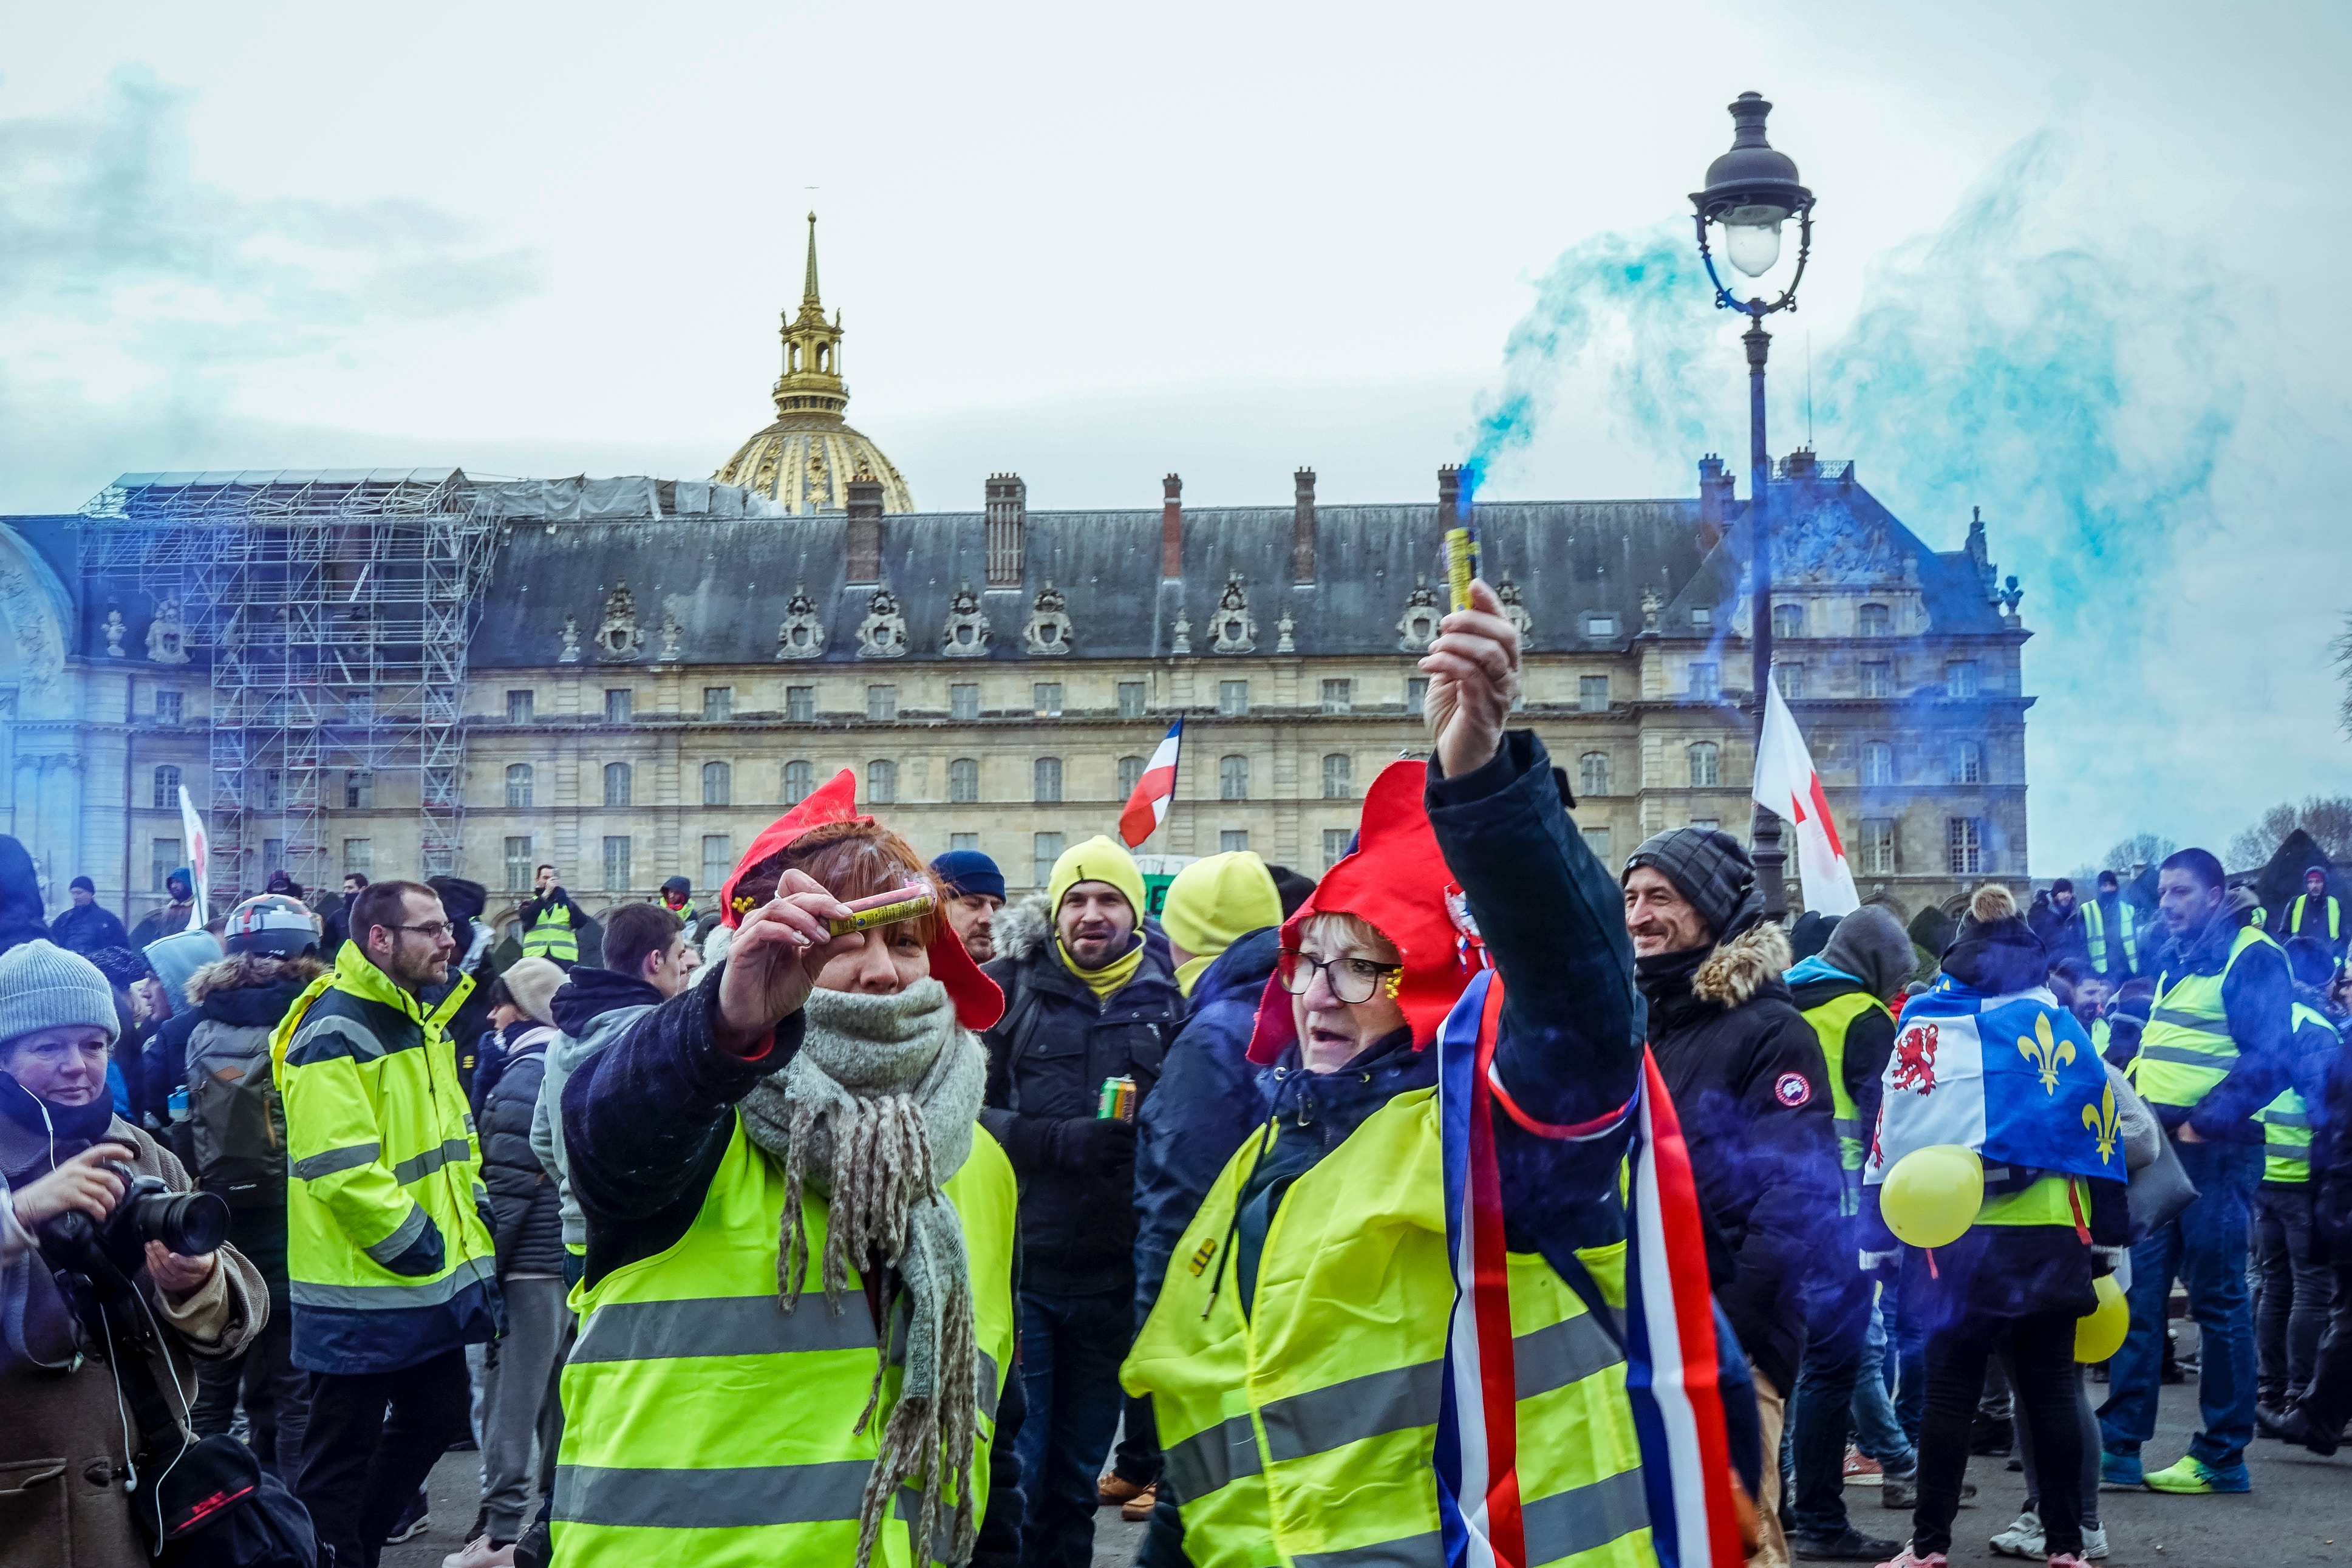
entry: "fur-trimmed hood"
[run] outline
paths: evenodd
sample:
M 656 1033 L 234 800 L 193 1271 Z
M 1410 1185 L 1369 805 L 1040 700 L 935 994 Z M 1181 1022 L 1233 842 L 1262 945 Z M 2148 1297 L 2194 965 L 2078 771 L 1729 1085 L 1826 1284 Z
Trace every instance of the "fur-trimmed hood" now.
M 285 957 L 262 953 L 233 954 L 198 968 L 187 982 L 185 989 L 190 1001 L 201 1006 L 210 994 L 238 990 L 256 989 L 290 981 L 299 990 L 326 972 L 327 964 L 313 955 Z
M 997 959 L 1025 960 L 1048 949 L 1054 930 L 1050 906 L 1044 893 L 1034 893 L 1000 910 L 993 923 Z
M 1752 1001 L 1769 982 L 1779 980 L 1793 962 L 1793 952 L 1787 933 L 1776 921 L 1762 921 L 1717 946 L 1692 976 L 1692 995 L 1730 1010 Z

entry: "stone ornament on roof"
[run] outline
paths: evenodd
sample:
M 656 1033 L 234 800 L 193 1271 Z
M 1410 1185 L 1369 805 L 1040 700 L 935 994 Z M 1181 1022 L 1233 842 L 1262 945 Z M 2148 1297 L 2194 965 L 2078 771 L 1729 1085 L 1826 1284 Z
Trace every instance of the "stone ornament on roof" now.
M 1231 574 L 1220 597 L 1211 627 L 1213 635 L 1212 651 L 1220 654 L 1240 654 L 1255 651 L 1255 622 L 1248 613 L 1247 596 L 1237 571 Z
M 859 657 L 881 658 L 903 657 L 908 650 L 907 624 L 897 599 L 887 586 L 878 586 L 868 600 L 868 612 L 856 630 Z
M 1397 626 L 1400 650 L 1414 653 L 1424 652 L 1436 638 L 1443 612 L 1436 595 L 1428 584 L 1425 574 L 1418 577 Z
M 1518 632 L 1522 652 L 1534 647 L 1531 615 L 1526 606 L 1524 590 L 1506 571 L 1498 589 L 1501 612 Z M 1645 601 L 1644 609 L 1649 626 L 1655 626 L 1655 613 Z
M 988 653 L 991 642 L 991 625 L 981 606 L 980 599 L 965 580 L 951 597 L 941 636 L 941 652 L 946 658 L 982 658 Z
M 674 612 L 666 613 L 659 633 L 662 641 L 661 662 L 676 662 L 679 658 L 680 642 L 684 629 Z
M 102 628 L 107 643 L 106 657 L 120 658 L 123 656 L 122 643 L 127 632 L 127 625 L 119 609 L 110 606 Z
M 604 602 L 596 640 L 600 658 L 610 660 L 633 658 L 645 641 L 642 632 L 638 629 L 634 598 L 624 583 L 619 583 Z
M 1192 651 L 1190 637 L 1191 623 L 1180 607 L 1171 627 L 1172 635 L 1171 653 L 1175 655 L 1190 655 Z
M 1286 612 L 1277 623 L 1278 638 L 1276 651 L 1280 654 L 1292 654 L 1297 652 L 1293 637 L 1295 623 Z
M 779 629 L 776 658 L 781 660 L 810 659 L 821 657 L 825 647 L 826 631 L 814 601 L 808 595 L 803 584 L 796 584 Z
M 186 632 L 179 602 L 175 597 L 167 597 L 160 603 L 148 629 L 145 640 L 149 661 L 167 665 L 184 665 L 189 662 Z
M 580 638 L 576 617 L 566 616 L 562 630 L 562 648 L 558 662 L 569 663 L 580 661 L 581 654 Z
M 1034 598 L 1032 614 L 1024 631 L 1024 647 L 1029 654 L 1045 657 L 1065 656 L 1072 652 L 1075 625 L 1067 613 L 1065 595 L 1048 580 Z

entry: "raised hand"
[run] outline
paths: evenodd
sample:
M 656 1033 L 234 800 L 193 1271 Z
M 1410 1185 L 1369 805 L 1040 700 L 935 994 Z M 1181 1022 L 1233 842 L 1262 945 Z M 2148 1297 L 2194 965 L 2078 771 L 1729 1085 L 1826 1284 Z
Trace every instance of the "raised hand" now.
M 1471 608 L 1448 614 L 1441 622 L 1440 636 L 1418 664 L 1431 679 L 1424 699 L 1424 717 L 1444 774 L 1458 778 L 1490 762 L 1500 747 L 1504 729 L 1519 689 L 1520 648 L 1517 629 L 1502 615 L 1498 595 L 1482 578 L 1471 583 Z
M 727 952 L 725 968 L 719 976 L 719 1026 L 720 1043 L 734 1053 L 749 1055 L 758 1051 L 782 1021 L 801 1008 L 819 973 L 833 957 L 857 949 L 866 940 L 862 931 L 834 939 L 826 931 L 825 921 L 846 917 L 848 910 L 811 876 L 798 870 L 786 870 L 772 900 L 745 917 Z

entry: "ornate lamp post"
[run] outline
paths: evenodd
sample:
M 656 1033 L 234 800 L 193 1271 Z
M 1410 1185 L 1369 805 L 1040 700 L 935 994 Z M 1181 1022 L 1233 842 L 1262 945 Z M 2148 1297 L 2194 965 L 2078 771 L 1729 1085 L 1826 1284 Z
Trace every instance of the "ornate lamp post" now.
M 1765 374 L 1770 337 L 1762 325 L 1766 315 L 1796 309 L 1796 294 L 1810 254 L 1812 194 L 1799 182 L 1795 162 L 1769 146 L 1764 127 L 1772 105 L 1750 90 L 1727 107 L 1737 127 L 1732 148 L 1709 164 L 1705 189 L 1693 195 L 1699 252 L 1715 288 L 1717 307 L 1744 311 L 1751 323 L 1743 337 L 1750 375 L 1751 469 L 1750 540 L 1752 685 L 1759 743 L 1772 664 L 1771 535 L 1769 508 L 1770 466 L 1766 430 Z M 1780 818 L 1759 805 L 1753 811 L 1752 850 L 1769 919 L 1787 915 Z M 1753 283 L 1759 289 L 1781 258 L 1781 226 L 1793 216 L 1801 225 L 1795 271 L 1776 300 L 1738 299 L 1724 280 L 1710 245 L 1710 225 L 1720 227 L 1723 252 L 1734 271 L 1733 284 Z

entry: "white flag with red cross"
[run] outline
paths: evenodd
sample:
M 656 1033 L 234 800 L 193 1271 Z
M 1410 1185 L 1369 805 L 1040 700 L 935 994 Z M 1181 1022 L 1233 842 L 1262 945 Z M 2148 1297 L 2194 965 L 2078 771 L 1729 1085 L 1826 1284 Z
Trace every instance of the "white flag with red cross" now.
M 1768 682 L 1766 714 L 1754 772 L 1753 799 L 1792 826 L 1806 909 L 1839 917 L 1857 910 L 1861 901 L 1817 772 L 1801 734 L 1775 682 Z

